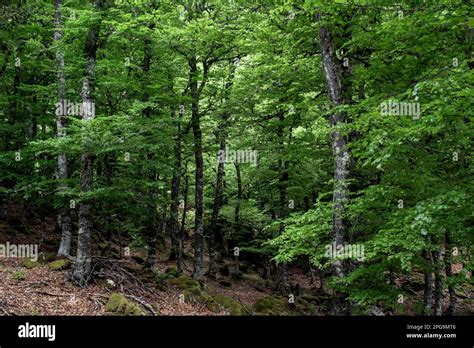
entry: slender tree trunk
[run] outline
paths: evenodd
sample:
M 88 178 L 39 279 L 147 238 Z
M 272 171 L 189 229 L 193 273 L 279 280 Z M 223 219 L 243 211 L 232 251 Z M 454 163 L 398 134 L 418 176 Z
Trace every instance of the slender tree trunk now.
M 433 316 L 442 316 L 443 291 L 442 268 L 442 254 L 441 250 L 437 250 L 432 252 L 434 262 L 435 270 L 435 278 L 434 285 L 435 283 L 434 292 L 434 299 Z
M 44 216 L 41 217 L 40 232 L 40 239 L 38 249 L 40 251 L 44 250 L 43 249 L 44 243 L 46 236 L 46 227 L 45 220 Z
M 181 134 L 181 129 L 180 125 L 182 113 L 180 112 L 176 119 L 176 134 L 174 150 L 174 163 L 171 192 L 171 204 L 170 209 L 171 213 L 170 226 L 173 249 L 172 252 L 176 259 L 178 275 L 182 273 L 183 268 L 182 261 L 182 242 L 183 244 L 182 236 L 179 229 L 179 199 L 181 175 L 181 141 L 182 143 Z M 174 110 L 172 114 L 176 114 Z
M 71 230 L 71 219 L 69 211 L 69 204 L 67 203 L 60 211 L 59 217 L 61 229 L 61 239 L 58 252 L 58 256 L 66 256 L 70 254 L 71 240 L 72 235 Z M 61 104 L 65 99 L 65 86 L 64 57 L 59 47 L 56 53 L 56 60 L 58 71 L 58 100 Z M 63 192 L 67 190 L 67 186 L 66 181 L 68 176 L 67 165 L 67 158 L 65 154 L 60 154 L 58 157 L 58 178 L 60 181 L 60 191 Z M 61 25 L 62 27 L 62 0 L 56 0 L 55 3 L 56 8 L 55 15 L 55 25 L 56 29 L 54 35 L 54 40 L 58 45 L 62 36 Z M 65 116 L 60 114 L 56 117 L 57 133 L 57 137 L 64 137 L 66 130 L 66 121 Z
M 217 259 L 218 259 L 217 240 L 217 224 L 220 208 L 222 203 L 223 185 L 223 178 L 225 174 L 224 170 L 225 162 L 218 160 L 216 179 L 213 209 L 211 219 L 210 228 L 209 251 L 209 276 L 214 279 L 218 270 Z M 220 141 L 219 152 L 221 153 L 225 151 L 226 140 L 225 131 L 225 123 L 227 122 L 228 114 L 223 114 L 220 126 L 219 127 L 219 135 Z
M 235 170 L 236 168 L 237 189 L 237 200 L 234 212 L 234 217 L 235 233 L 237 236 L 240 232 L 240 207 L 242 196 L 242 186 L 241 177 L 240 164 L 236 162 L 234 162 Z
M 187 162 L 186 162 L 184 170 L 185 175 L 184 180 L 183 204 L 183 208 L 181 222 L 180 236 L 183 241 L 183 253 L 184 251 L 184 240 L 190 239 L 187 233 L 185 228 L 186 222 L 186 216 L 188 204 L 189 179 L 189 177 L 187 173 Z
M 446 315 L 452 316 L 455 310 L 457 302 L 457 298 L 455 288 L 451 281 L 452 281 L 452 245 L 450 233 L 449 231 L 446 231 L 445 234 L 446 249 L 445 258 L 445 268 L 446 276 L 448 287 L 449 299 L 449 303 L 448 307 L 446 311 Z
M 425 260 L 424 281 L 424 298 L 423 302 L 424 314 L 429 315 L 431 312 L 433 304 L 433 288 L 432 267 L 432 263 L 431 256 L 429 251 L 426 250 L 422 253 Z
M 218 164 L 216 178 L 216 183 L 213 207 L 210 226 L 209 253 L 209 276 L 215 278 L 218 268 L 219 252 L 218 248 L 222 249 L 223 245 L 219 245 L 221 241 L 217 224 L 220 209 L 222 205 L 224 179 L 225 173 L 225 161 L 218 160 Z M 227 138 L 227 132 L 228 122 L 230 115 L 226 111 L 221 115 L 221 119 L 219 124 L 217 137 L 219 142 L 219 153 L 224 154 Z M 228 99 L 230 90 L 232 86 L 235 72 L 235 65 L 231 63 L 230 66 L 230 74 L 229 79 L 226 83 L 224 101 Z M 217 157 L 221 160 L 221 155 Z
M 345 215 L 346 208 L 348 201 L 348 191 L 347 180 L 349 176 L 349 155 L 343 135 L 339 131 L 338 126 L 344 122 L 344 113 L 334 113 L 331 117 L 331 121 L 332 131 L 331 131 L 333 155 L 335 160 L 333 204 L 333 217 L 332 240 L 335 245 L 340 245 L 344 243 L 347 232 L 347 227 Z M 343 104 L 343 92 L 340 63 L 337 59 L 332 39 L 330 29 L 326 27 L 321 27 L 319 34 L 319 43 L 322 54 L 324 71 L 330 98 L 335 106 Z M 347 314 L 348 310 L 346 302 L 341 294 L 336 294 L 333 309 L 334 314 L 339 315 Z M 343 262 L 339 260 L 333 260 L 333 275 L 338 278 L 344 277 L 345 273 Z
M 284 220 L 286 217 L 286 208 L 287 202 L 286 193 L 286 188 L 289 175 L 287 166 L 289 166 L 287 162 L 283 160 L 284 144 L 284 114 L 281 112 L 278 116 L 279 120 L 279 124 L 277 132 L 278 142 L 279 146 L 278 147 L 278 179 L 279 201 L 279 206 L 278 217 L 280 221 L 279 226 L 279 235 L 283 234 L 285 229 Z M 277 287 L 278 291 L 284 294 L 289 293 L 289 286 L 287 265 L 284 263 L 279 263 L 277 266 Z
M 80 205 L 78 214 L 79 226 L 77 253 L 76 261 L 72 276 L 73 281 L 82 286 L 86 285 L 91 269 L 91 241 L 92 219 L 92 203 L 84 198 Z M 89 30 L 86 40 L 84 53 L 87 63 L 82 89 L 82 101 L 85 110 L 96 110 L 92 108 L 93 100 L 91 96 L 91 84 L 94 74 L 99 33 L 99 23 L 94 23 Z M 84 152 L 81 157 L 80 182 L 80 189 L 81 193 L 86 194 L 93 190 L 93 171 L 94 155 L 88 152 Z M 94 112 L 83 112 L 82 119 L 86 121 L 90 121 L 95 117 Z M 102 6 L 102 0 L 94 0 L 94 9 L 99 10 Z
M 196 56 L 192 56 L 189 62 L 191 78 L 190 79 L 191 83 L 190 86 L 192 102 L 192 113 L 191 118 L 194 140 L 195 170 L 195 230 L 194 234 L 195 238 L 194 245 L 194 261 L 193 278 L 198 279 L 202 279 L 204 272 L 203 256 L 204 254 L 203 227 L 203 168 L 202 141 L 202 134 L 200 126 L 199 104 L 198 79 L 197 61 Z
M 146 235 L 146 239 L 148 250 L 147 258 L 144 266 L 149 269 L 153 268 L 156 261 L 158 225 L 165 223 L 165 214 L 157 214 L 157 208 L 155 205 L 156 198 L 155 197 L 156 192 L 152 187 L 146 191 L 148 205 L 149 203 L 151 221 L 147 221 Z M 152 43 L 150 37 L 144 38 L 142 69 L 143 75 L 142 88 L 143 92 L 142 99 L 145 103 L 149 101 L 149 95 L 148 91 L 149 81 L 149 75 L 152 57 L 151 45 Z M 151 165 L 146 174 L 150 182 L 155 182 L 157 179 L 156 171 L 153 166 L 155 154 L 151 151 L 147 151 L 147 162 Z M 152 115 L 152 111 L 151 107 L 146 107 L 143 111 L 144 118 L 149 119 Z M 154 27 L 154 23 L 149 23 L 148 27 L 151 31 Z
M 240 208 L 242 197 L 242 186 L 241 175 L 240 164 L 237 162 L 233 162 L 236 170 L 237 188 L 237 200 L 234 213 L 234 218 L 235 234 L 237 237 L 240 233 L 241 228 L 240 223 Z M 232 276 L 238 280 L 240 271 L 239 268 L 239 256 L 235 255 L 235 263 L 234 272 Z

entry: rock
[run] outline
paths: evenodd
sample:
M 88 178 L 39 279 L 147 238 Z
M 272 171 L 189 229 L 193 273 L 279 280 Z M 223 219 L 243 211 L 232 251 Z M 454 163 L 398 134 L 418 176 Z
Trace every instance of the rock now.
M 196 295 L 200 295 L 201 293 L 201 286 L 199 282 L 194 279 L 190 277 L 184 276 L 181 277 L 168 280 L 168 284 L 175 286 L 183 290 L 185 290 L 190 294 Z
M 215 312 L 219 312 L 223 309 L 229 312 L 230 315 L 235 316 L 239 316 L 243 314 L 243 308 L 241 304 L 233 299 L 229 297 L 222 295 L 218 295 L 216 296 L 212 296 L 208 299 L 207 306 L 209 309 Z
M 106 315 L 129 316 L 135 316 L 146 315 L 140 307 L 126 299 L 125 295 L 118 293 L 112 293 L 107 302 L 105 309 Z
M 38 266 L 39 264 L 39 262 L 35 261 L 30 260 L 32 259 L 23 259 L 21 263 L 23 267 L 27 268 L 28 269 L 32 269 Z
M 71 266 L 71 261 L 67 259 L 62 259 L 55 261 L 48 264 L 48 267 L 55 271 L 59 271 L 67 269 Z
M 288 314 L 287 303 L 286 299 L 276 297 L 268 296 L 269 297 L 264 297 L 260 299 L 256 302 L 254 306 L 254 310 L 257 315 L 284 315 Z

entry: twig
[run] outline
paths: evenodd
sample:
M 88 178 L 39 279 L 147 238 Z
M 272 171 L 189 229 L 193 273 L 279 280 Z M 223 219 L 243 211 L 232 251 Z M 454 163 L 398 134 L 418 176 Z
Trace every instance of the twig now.
M 142 299 L 138 297 L 131 295 L 129 295 L 125 294 L 124 296 L 133 300 L 139 303 L 148 309 L 154 316 L 158 316 L 159 314 L 159 313 L 155 311 L 151 305 Z

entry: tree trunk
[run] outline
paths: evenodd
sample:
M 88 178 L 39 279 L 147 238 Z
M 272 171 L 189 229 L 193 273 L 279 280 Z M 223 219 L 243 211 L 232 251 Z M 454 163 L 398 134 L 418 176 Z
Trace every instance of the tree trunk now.
M 198 84 L 197 80 L 198 76 L 196 56 L 192 56 L 189 61 L 191 78 L 191 84 L 190 84 L 192 103 L 192 113 L 191 118 L 194 140 L 195 170 L 195 222 L 194 261 L 194 267 L 192 276 L 196 279 L 202 279 L 204 272 L 203 256 L 204 252 L 203 229 L 203 166 L 202 143 L 202 134 L 200 126 L 199 103 L 199 99 Z
M 183 253 L 184 251 L 184 240 L 187 240 L 189 237 L 187 233 L 185 228 L 186 220 L 186 215 L 188 203 L 189 178 L 187 174 L 187 163 L 186 161 L 184 171 L 185 175 L 184 182 L 183 203 L 183 207 L 181 223 L 180 236 L 181 240 L 183 240 Z
M 180 125 L 182 113 L 180 112 L 176 119 L 176 136 L 174 150 L 174 156 L 175 158 L 174 163 L 171 192 L 171 203 L 170 210 L 171 212 L 170 227 L 173 249 L 172 251 L 176 259 L 178 275 L 183 271 L 182 259 L 182 242 L 183 244 L 182 236 L 179 229 L 179 195 L 180 191 L 181 169 L 181 129 Z
M 225 174 L 224 169 L 225 161 L 218 161 L 215 189 L 213 208 L 211 219 L 210 228 L 209 251 L 209 276 L 215 279 L 218 268 L 217 261 L 218 256 L 217 243 L 217 222 L 222 201 L 223 187 L 223 178 Z M 228 114 L 223 114 L 221 122 L 219 126 L 219 137 L 220 139 L 219 152 L 225 151 L 226 138 L 225 134 L 225 130 Z
M 91 269 L 91 241 L 92 219 L 92 203 L 87 199 L 83 199 L 79 208 L 78 218 L 79 222 L 79 227 L 77 253 L 75 267 L 72 274 L 73 281 L 82 286 L 86 285 Z M 84 53 L 87 63 L 82 89 L 82 101 L 85 109 L 91 111 L 87 106 L 91 107 L 93 100 L 91 96 L 91 84 L 94 74 L 99 32 L 99 23 L 94 23 L 89 30 L 86 40 Z M 83 195 L 93 190 L 93 169 L 94 155 L 88 152 L 82 154 L 81 158 L 80 181 L 80 190 Z M 82 119 L 88 121 L 92 120 L 95 116 L 93 112 L 83 112 Z M 102 0 L 94 0 L 94 9 L 99 10 L 102 6 Z
M 457 298 L 455 288 L 451 281 L 452 279 L 452 267 L 451 263 L 452 255 L 452 245 L 450 233 L 446 230 L 445 235 L 446 248 L 445 265 L 445 269 L 448 286 L 449 299 L 449 303 L 448 307 L 446 311 L 446 315 L 452 316 L 455 310 L 457 302 Z
M 283 234 L 285 229 L 284 220 L 286 217 L 286 208 L 287 202 L 286 193 L 286 187 L 289 175 L 288 170 L 288 162 L 283 160 L 284 144 L 284 114 L 281 112 L 278 116 L 279 120 L 279 124 L 277 132 L 278 142 L 278 179 L 279 201 L 279 207 L 278 216 L 280 221 L 279 226 L 279 235 Z M 284 294 L 288 294 L 290 289 L 288 279 L 288 273 L 287 266 L 284 262 L 277 265 L 277 290 Z
M 61 222 L 61 239 L 58 252 L 58 256 L 66 256 L 70 254 L 71 240 L 72 235 L 71 230 L 71 218 L 69 212 L 69 203 L 66 203 L 64 207 L 60 211 L 59 218 Z M 56 59 L 58 71 L 58 102 L 62 103 L 65 99 L 65 82 L 64 61 L 64 57 L 61 51 L 58 49 L 56 53 Z M 58 157 L 58 178 L 60 181 L 60 192 L 63 192 L 67 190 L 67 186 L 66 181 L 68 176 L 67 167 L 67 158 L 65 154 L 60 154 Z M 61 9 L 62 5 L 62 0 L 56 0 L 55 5 L 56 9 L 55 14 L 55 25 L 56 29 L 54 35 L 54 40 L 58 45 L 62 35 L 61 27 L 62 23 L 62 13 Z M 58 138 L 65 136 L 66 122 L 65 116 L 60 114 L 56 117 L 57 133 Z
M 432 266 L 432 262 L 430 252 L 426 250 L 422 253 L 425 260 L 424 281 L 424 297 L 423 304 L 424 314 L 429 315 L 432 309 L 433 301 L 433 289 Z
M 237 162 L 233 162 L 236 170 L 237 188 L 237 200 L 234 213 L 234 218 L 235 236 L 239 236 L 241 227 L 240 224 L 240 207 L 242 196 L 242 186 L 241 175 L 240 164 Z M 235 252 L 232 252 L 235 258 L 234 269 L 232 276 L 234 279 L 238 279 L 240 277 L 239 262 L 239 255 L 235 255 Z
M 434 262 L 435 270 L 435 278 L 434 297 L 434 301 L 433 316 L 441 316 L 442 314 L 443 293 L 442 268 L 442 254 L 441 250 L 437 250 L 432 252 Z
M 335 161 L 334 181 L 333 204 L 333 217 L 332 242 L 336 245 L 340 245 L 344 243 L 347 230 L 345 215 L 346 206 L 348 201 L 348 193 L 347 180 L 349 176 L 349 153 L 346 147 L 345 139 L 336 126 L 344 122 L 344 114 L 340 113 L 333 113 L 330 118 L 332 129 L 331 133 L 333 154 Z M 341 77 L 341 68 L 336 56 L 334 46 L 332 41 L 330 29 L 326 27 L 321 27 L 319 34 L 319 43 L 322 54 L 324 71 L 330 98 L 334 105 L 337 106 L 343 103 L 343 93 Z M 334 314 L 338 315 L 347 314 L 347 305 L 341 294 L 336 294 L 333 309 Z M 344 277 L 345 273 L 343 262 L 339 260 L 334 260 L 332 271 L 334 276 L 338 278 Z

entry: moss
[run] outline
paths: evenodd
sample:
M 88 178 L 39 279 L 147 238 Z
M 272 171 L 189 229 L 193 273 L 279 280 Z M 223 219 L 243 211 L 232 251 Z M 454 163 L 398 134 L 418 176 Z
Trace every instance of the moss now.
M 199 282 L 194 279 L 190 277 L 184 276 L 177 278 L 168 280 L 168 284 L 175 286 L 183 290 L 186 290 L 187 293 L 194 295 L 200 295 L 201 293 L 201 286 Z
M 36 261 L 32 261 L 31 259 L 23 259 L 21 263 L 23 267 L 27 268 L 28 269 L 32 269 L 38 266 L 40 264 Z
M 169 267 L 165 270 L 165 272 L 170 278 L 174 278 L 178 277 L 178 272 L 177 267 L 173 266 Z
M 214 312 L 218 312 L 223 309 L 227 310 L 231 316 L 237 316 L 242 315 L 243 311 L 242 305 L 238 302 L 231 298 L 223 295 L 218 295 L 216 296 L 209 296 L 207 303 L 207 307 Z
M 286 303 L 287 303 L 285 299 L 276 297 L 268 296 L 269 297 L 264 297 L 260 299 L 256 302 L 254 306 L 254 310 L 257 315 L 283 315 L 288 314 L 287 306 Z
M 48 268 L 49 266 L 52 270 L 57 271 L 64 270 L 69 268 L 71 264 L 71 261 L 67 259 L 62 259 L 55 261 L 48 264 Z
M 19 271 L 15 271 L 11 273 L 12 278 L 18 281 L 21 281 L 26 279 L 26 273 L 24 271 L 20 270 Z
M 126 299 L 124 295 L 119 293 L 112 293 L 106 304 L 105 310 L 106 314 L 110 315 L 129 316 L 136 316 L 145 315 L 145 314 L 140 307 Z

